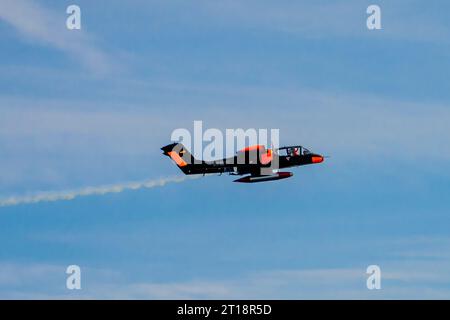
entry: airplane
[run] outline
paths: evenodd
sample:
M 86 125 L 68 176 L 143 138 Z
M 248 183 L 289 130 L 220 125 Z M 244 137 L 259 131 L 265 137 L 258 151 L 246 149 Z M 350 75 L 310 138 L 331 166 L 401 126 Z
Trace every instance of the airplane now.
M 292 172 L 283 172 L 277 171 L 280 169 L 319 163 L 324 162 L 324 156 L 311 152 L 302 146 L 288 146 L 275 149 L 266 149 L 264 145 L 254 145 L 242 149 L 233 157 L 223 159 L 214 161 L 206 161 L 195 159 L 182 143 L 173 143 L 161 148 L 163 154 L 171 158 L 185 175 L 204 174 L 220 174 L 227 173 L 231 175 L 247 175 L 234 181 L 242 183 L 253 183 L 284 179 L 294 176 Z

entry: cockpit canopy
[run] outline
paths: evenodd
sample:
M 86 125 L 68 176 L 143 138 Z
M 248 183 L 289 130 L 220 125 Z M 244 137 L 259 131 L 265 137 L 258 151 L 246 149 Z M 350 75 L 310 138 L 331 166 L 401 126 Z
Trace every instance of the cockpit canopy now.
M 278 155 L 283 156 L 294 156 L 307 155 L 312 153 L 307 149 L 301 146 L 288 146 L 286 147 L 282 147 L 278 149 L 277 150 Z

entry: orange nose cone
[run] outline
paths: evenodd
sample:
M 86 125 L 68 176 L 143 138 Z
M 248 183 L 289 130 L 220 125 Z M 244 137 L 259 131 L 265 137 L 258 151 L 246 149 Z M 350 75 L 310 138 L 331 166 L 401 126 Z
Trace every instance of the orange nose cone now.
M 312 159 L 312 163 L 320 163 L 324 161 L 324 158 L 321 156 L 313 156 Z

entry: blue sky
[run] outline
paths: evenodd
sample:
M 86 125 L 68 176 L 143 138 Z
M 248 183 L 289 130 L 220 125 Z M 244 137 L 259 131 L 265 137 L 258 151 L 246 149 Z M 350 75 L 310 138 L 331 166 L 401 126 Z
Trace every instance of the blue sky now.
M 159 151 L 175 128 L 193 128 L 193 120 L 202 120 L 205 128 L 280 128 L 280 144 L 302 144 L 314 151 L 332 156 L 324 164 L 294 169 L 292 179 L 261 184 L 239 185 L 231 182 L 233 177 L 207 177 L 146 189 L 78 198 L 73 200 L 0 207 L 0 298 L 348 298 L 450 298 L 450 204 L 448 198 L 450 190 L 450 81 L 450 30 L 447 13 L 450 9 L 447 1 L 375 1 L 382 9 L 382 31 L 368 31 L 366 25 L 368 1 L 126 1 L 0 1 L 0 198 L 5 198 L 178 176 L 182 173 Z M 69 31 L 65 28 L 66 6 L 76 2 L 82 9 L 82 31 Z M 70 291 L 65 288 L 65 268 L 74 263 L 82 268 L 82 291 Z M 382 290 L 366 290 L 366 268 L 375 263 L 382 269 Z

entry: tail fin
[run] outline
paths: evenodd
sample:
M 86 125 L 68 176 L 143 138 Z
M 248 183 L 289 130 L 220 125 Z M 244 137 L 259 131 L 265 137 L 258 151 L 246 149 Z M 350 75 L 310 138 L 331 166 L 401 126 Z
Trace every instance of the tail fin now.
M 182 171 L 186 174 L 190 174 L 190 170 L 192 165 L 193 165 L 195 160 L 189 151 L 185 148 L 183 144 L 179 143 L 174 143 L 169 145 L 162 147 L 163 154 L 171 158 Z

